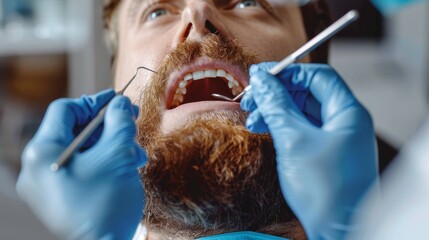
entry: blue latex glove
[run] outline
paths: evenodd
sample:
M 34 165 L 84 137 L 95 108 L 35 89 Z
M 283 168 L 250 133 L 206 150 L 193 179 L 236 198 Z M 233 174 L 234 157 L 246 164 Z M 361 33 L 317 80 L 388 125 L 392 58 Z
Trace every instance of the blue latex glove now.
M 95 117 L 99 109 L 115 94 L 113 90 L 108 90 L 95 95 L 78 99 L 60 99 L 51 104 L 37 133 L 26 147 L 22 157 L 22 167 L 17 186 L 17 192 L 47 227 L 61 239 L 131 239 L 134 232 L 141 218 L 144 204 L 144 195 L 137 170 L 141 166 L 146 162 L 146 155 L 140 146 L 135 142 L 136 128 L 134 121 L 138 113 L 138 109 L 124 96 L 116 96 L 109 105 L 105 117 L 104 125 L 86 144 L 86 150 L 75 153 L 67 166 L 56 173 L 50 171 L 50 165 L 57 160 L 60 155 L 81 130 Z
M 247 121 L 246 125 L 252 132 L 260 132 L 269 131 L 274 141 L 280 185 L 284 196 L 289 205 L 303 225 L 309 239 L 343 239 L 348 231 L 353 230 L 350 219 L 358 203 L 369 187 L 377 177 L 377 164 L 375 135 L 371 118 L 368 112 L 356 99 L 338 74 L 331 68 L 325 65 L 303 64 L 293 65 L 275 77 L 266 73 L 275 63 L 263 63 L 251 67 L 250 74 L 250 82 L 252 90 L 244 96 L 241 105 L 244 110 L 252 112 Z M 321 128 L 309 122 L 296 105 L 285 87 L 290 85 L 307 89 L 321 104 Z

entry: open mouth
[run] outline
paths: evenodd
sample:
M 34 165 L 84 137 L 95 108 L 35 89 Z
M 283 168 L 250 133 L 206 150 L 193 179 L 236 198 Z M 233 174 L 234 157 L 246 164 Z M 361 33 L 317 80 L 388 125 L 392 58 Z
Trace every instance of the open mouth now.
M 173 109 L 181 105 L 194 102 L 205 101 L 219 101 L 219 99 L 213 97 L 212 94 L 215 93 L 223 95 L 227 97 L 233 98 L 243 91 L 243 86 L 239 81 L 235 79 L 233 75 L 224 69 L 207 69 L 203 70 L 200 70 L 188 73 L 180 80 L 174 90 L 174 93 L 167 107 L 169 109 Z

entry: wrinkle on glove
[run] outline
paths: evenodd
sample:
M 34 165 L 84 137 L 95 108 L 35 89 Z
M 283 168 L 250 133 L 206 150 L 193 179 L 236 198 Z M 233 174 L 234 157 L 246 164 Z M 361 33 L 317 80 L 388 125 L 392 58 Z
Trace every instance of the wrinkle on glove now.
M 19 195 L 30 207 L 36 215 L 51 232 L 61 239 L 131 239 L 134 232 L 142 217 L 142 211 L 144 204 L 144 195 L 137 169 L 146 163 L 146 155 L 142 148 L 135 142 L 136 127 L 134 122 L 138 113 L 136 107 L 132 105 L 129 99 L 123 96 L 115 96 L 108 106 L 104 119 L 104 123 L 86 144 L 86 148 L 73 154 L 68 165 L 56 172 L 50 171 L 50 165 L 59 159 L 60 155 L 80 132 L 97 114 L 100 109 L 116 94 L 112 89 L 90 96 L 84 96 L 78 99 L 60 99 L 51 103 L 40 127 L 36 134 L 26 147 L 22 156 L 22 167 L 18 180 L 16 188 Z
M 351 218 L 355 213 L 358 204 L 371 185 L 377 178 L 377 154 L 374 128 L 369 114 L 353 95 L 340 76 L 330 67 L 326 65 L 308 64 L 296 64 L 284 70 L 277 76 L 273 76 L 267 72 L 271 63 L 262 63 L 251 67 L 250 76 L 251 92 L 245 94 L 241 107 L 251 113 L 246 125 L 250 131 L 257 132 L 268 129 L 273 139 L 276 152 L 277 170 L 282 191 L 288 204 L 303 225 L 309 239 L 344 239 L 349 232 L 355 231 L 357 227 L 351 223 Z M 318 112 L 320 116 L 315 118 L 320 121 L 320 126 L 310 121 L 288 90 L 297 89 L 307 91 L 320 103 Z

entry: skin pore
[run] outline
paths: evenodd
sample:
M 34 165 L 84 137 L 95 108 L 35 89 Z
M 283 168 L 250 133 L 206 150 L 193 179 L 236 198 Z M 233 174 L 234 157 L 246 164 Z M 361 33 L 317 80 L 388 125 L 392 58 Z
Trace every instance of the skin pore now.
M 118 16 L 118 47 L 115 60 L 115 85 L 119 90 L 140 65 L 159 71 L 158 76 L 148 72 L 140 72 L 138 78 L 125 93 L 133 102 L 141 106 L 140 118 L 138 122 L 140 142 L 147 152 L 149 157 L 147 167 L 140 170 L 146 193 L 145 219 L 143 223 L 147 225 L 150 239 L 183 239 L 233 231 L 249 230 L 298 239 L 305 238 L 302 230 L 285 203 L 278 186 L 275 167 L 275 156 L 269 136 L 248 133 L 243 125 L 246 114 L 242 112 L 238 103 L 227 103 L 220 101 L 207 101 L 185 104 L 172 109 L 166 92 L 169 86 L 184 74 L 183 69 L 195 70 L 221 67 L 230 70 L 243 87 L 248 86 L 247 71 L 250 64 L 268 61 L 279 61 L 305 43 L 307 39 L 299 6 L 291 6 L 280 0 L 122 0 Z

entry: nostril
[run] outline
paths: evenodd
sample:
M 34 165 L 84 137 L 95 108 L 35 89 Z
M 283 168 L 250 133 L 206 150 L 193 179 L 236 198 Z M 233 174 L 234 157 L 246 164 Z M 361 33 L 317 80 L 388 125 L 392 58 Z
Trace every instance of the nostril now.
M 184 31 L 183 38 L 185 41 L 186 37 L 187 39 L 189 35 L 191 30 L 192 30 L 193 27 L 191 23 L 189 24 L 188 25 L 185 32 Z
M 207 29 L 211 32 L 209 33 L 218 34 L 218 31 L 214 25 L 208 20 L 206 20 L 205 25 L 206 29 Z

